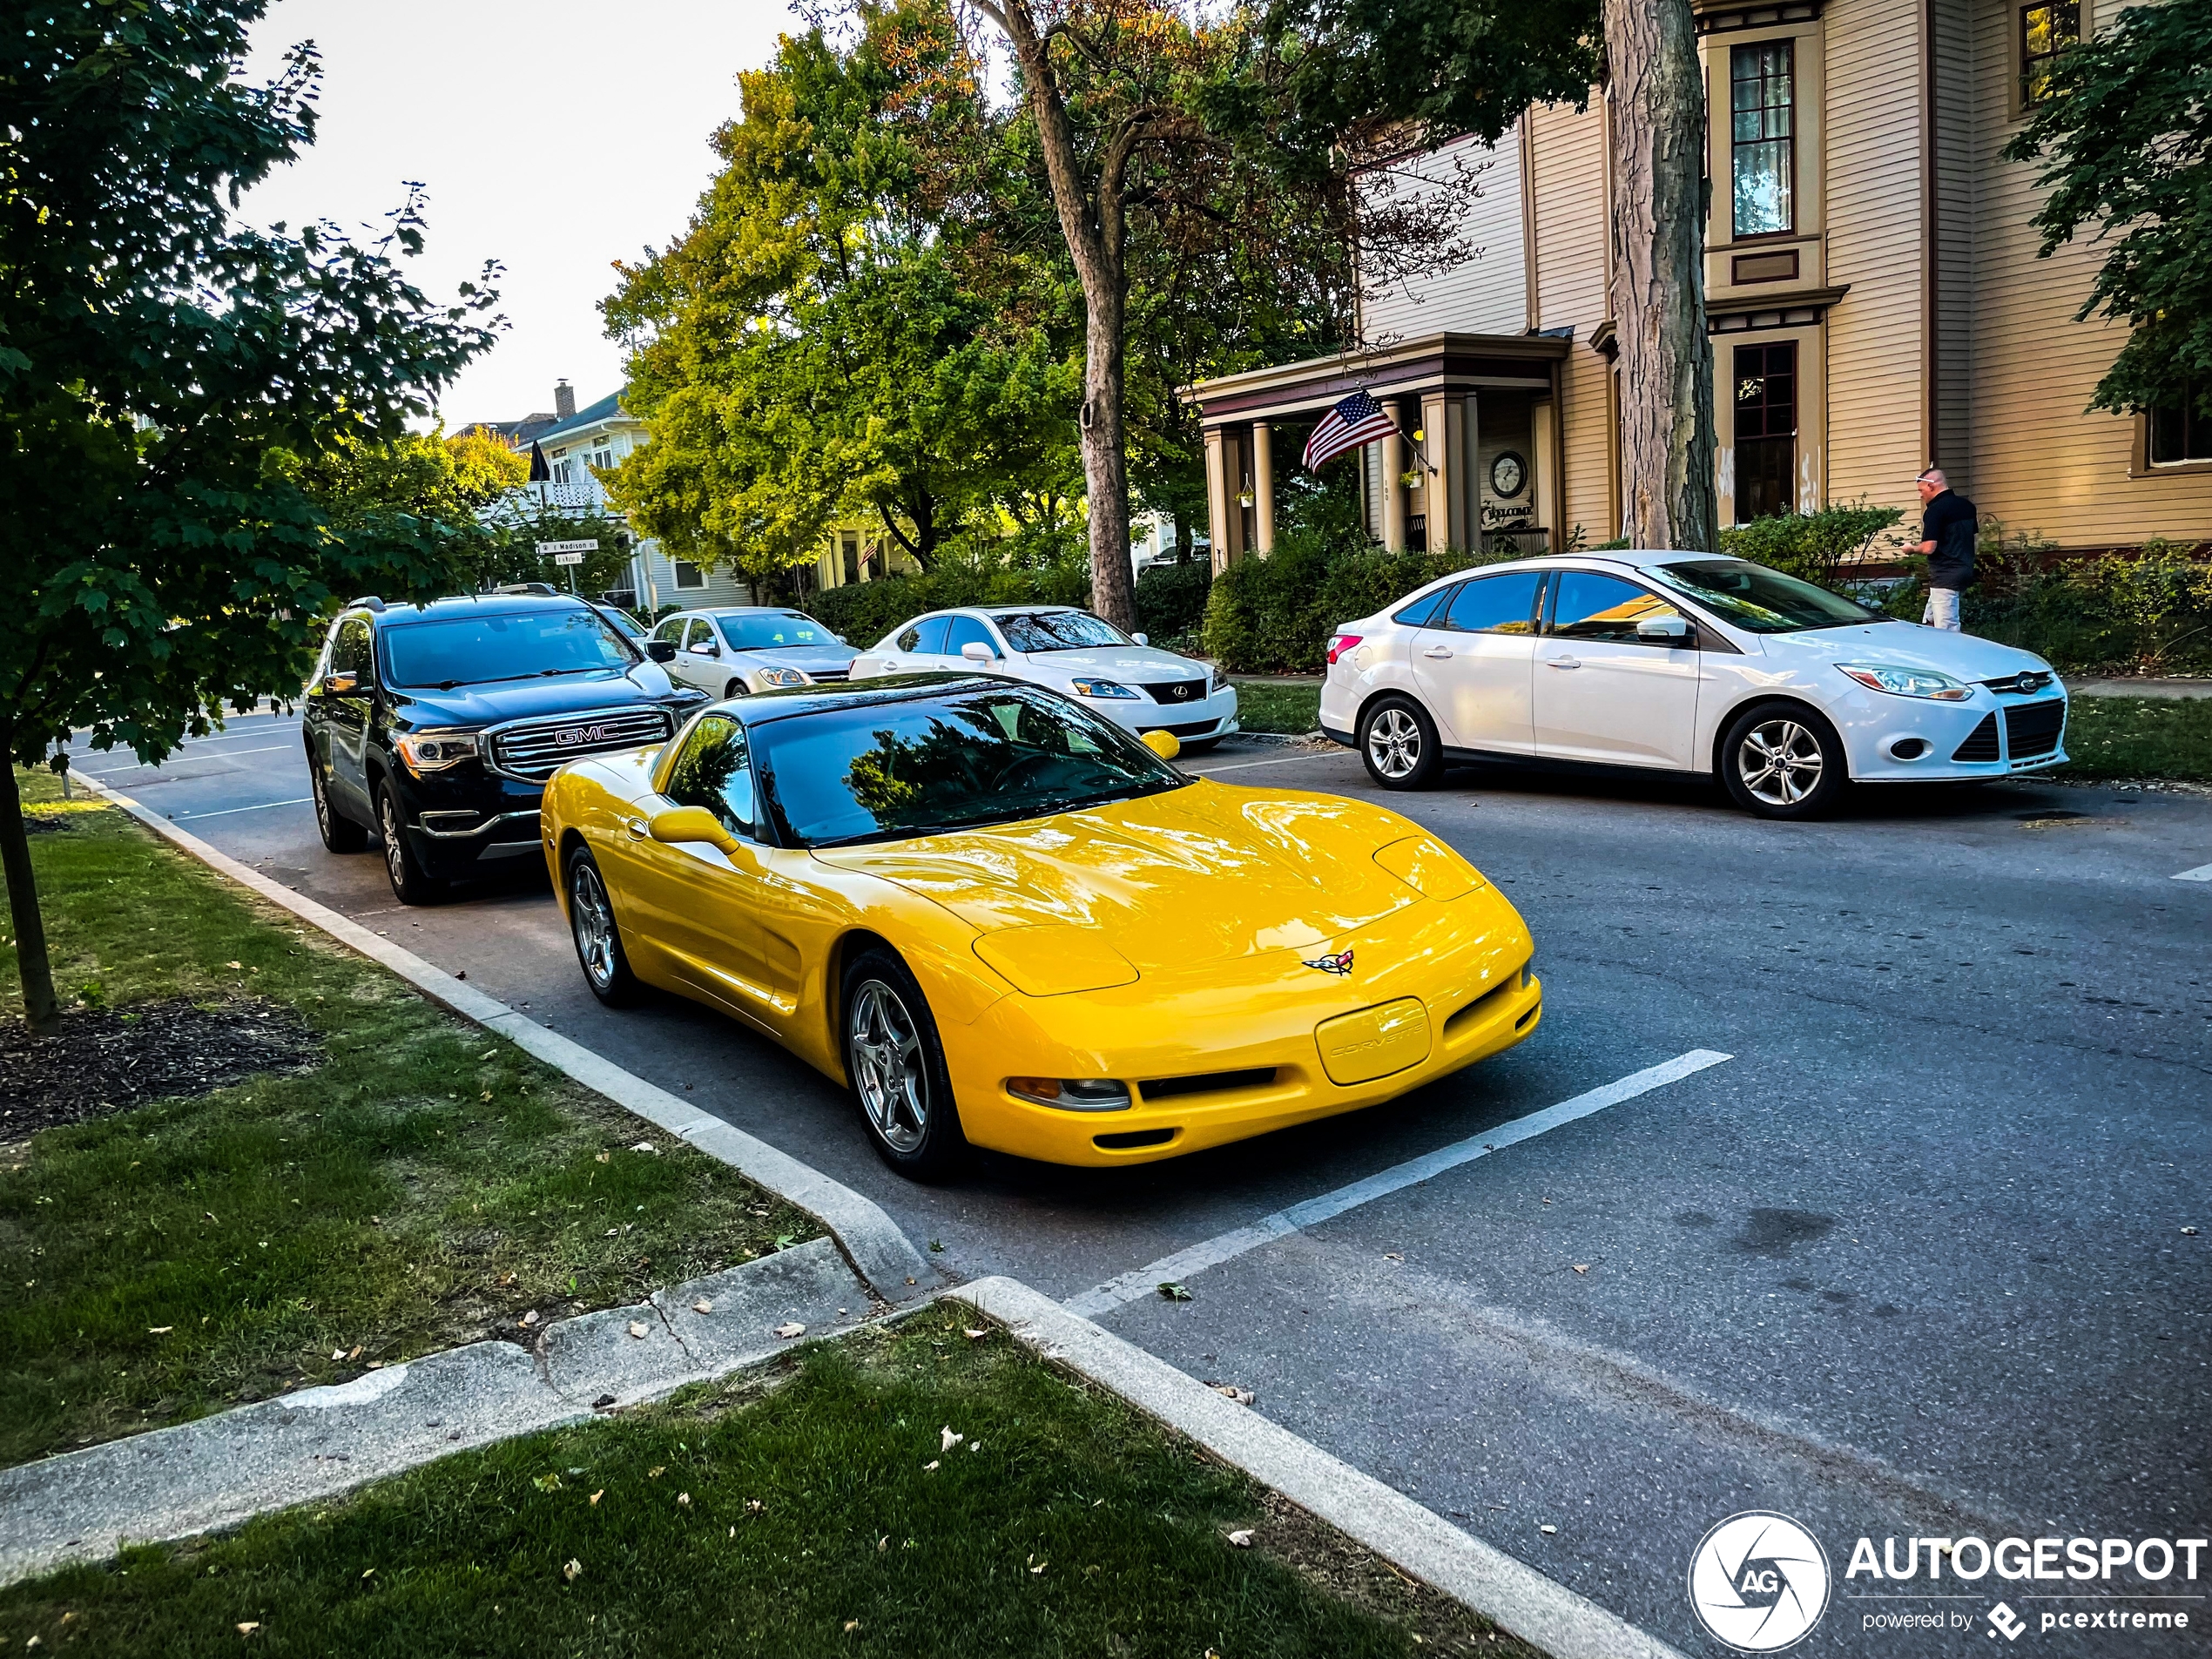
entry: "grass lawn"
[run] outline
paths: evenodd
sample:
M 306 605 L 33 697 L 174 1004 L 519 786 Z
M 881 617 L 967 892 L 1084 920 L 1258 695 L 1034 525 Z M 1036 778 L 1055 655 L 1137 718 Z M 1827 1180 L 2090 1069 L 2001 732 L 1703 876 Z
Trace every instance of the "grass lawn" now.
M 2073 698 L 2064 744 L 2071 761 L 2055 775 L 2101 779 L 2162 779 L 2212 783 L 2212 698 L 2155 698 L 2095 696 Z
M 1238 680 L 1238 718 L 1241 728 L 1250 732 L 1304 735 L 1318 730 L 1319 682 L 1300 683 Z
M 82 1567 L 0 1592 L 0 1647 L 112 1655 L 239 1654 L 304 1654 L 895 1656 L 1148 1656 L 1344 1659 L 1430 1653 L 1531 1654 L 1117 1402 L 1075 1386 L 995 1329 L 968 1337 L 971 1310 L 941 1304 L 896 1325 L 786 1356 L 770 1370 L 605 1420 L 455 1456 L 322 1507 L 267 1516 L 219 1540 L 135 1550 L 112 1567 Z
M 11 1463 L 206 1413 L 489 1335 L 527 1336 L 519 1321 L 639 1299 L 653 1290 L 819 1233 L 813 1220 L 501 1042 L 429 1005 L 388 973 L 228 885 L 112 808 L 59 801 L 51 774 L 17 773 L 36 814 L 63 825 L 30 839 L 58 983 L 66 997 L 152 1021 L 164 1001 L 233 1007 L 243 998 L 304 1026 L 300 1039 L 325 1058 L 305 1074 L 264 1073 L 197 1098 L 160 1100 L 25 1136 L 0 1120 L 0 1460 Z M 0 1024 L 22 1020 L 11 930 L 0 949 Z

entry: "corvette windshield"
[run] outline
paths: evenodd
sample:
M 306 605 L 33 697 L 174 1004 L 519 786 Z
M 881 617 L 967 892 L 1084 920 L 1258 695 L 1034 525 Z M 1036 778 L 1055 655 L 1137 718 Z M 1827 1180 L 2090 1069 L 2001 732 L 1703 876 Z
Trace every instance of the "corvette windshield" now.
M 1778 633 L 1884 621 L 1885 617 L 1855 602 L 1771 569 L 1741 560 L 1717 558 L 1645 567 L 1642 575 L 1699 601 L 1730 624 L 1755 633 Z
M 1001 615 L 995 619 L 1010 649 L 1022 654 L 1129 645 L 1135 643 L 1111 624 L 1083 611 L 1067 610 Z
M 637 654 L 597 612 L 579 608 L 482 614 L 389 625 L 382 631 L 390 685 L 406 689 L 448 689 L 456 685 L 593 671 L 623 673 L 638 659 Z
M 800 612 L 771 612 L 724 616 L 716 620 L 725 641 L 734 651 L 767 651 L 798 646 L 826 646 L 836 644 L 828 629 Z
M 813 847 L 873 841 L 1028 819 L 1184 786 L 1190 782 L 1120 728 L 1045 693 L 1010 688 L 829 709 L 756 725 L 752 736 L 771 800 L 790 842 Z

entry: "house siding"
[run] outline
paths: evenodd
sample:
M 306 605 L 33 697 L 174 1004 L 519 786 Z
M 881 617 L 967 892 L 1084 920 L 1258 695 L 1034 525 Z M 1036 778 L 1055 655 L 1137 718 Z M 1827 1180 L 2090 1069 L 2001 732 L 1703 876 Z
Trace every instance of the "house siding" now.
M 1361 334 L 1369 345 L 1447 330 L 1476 333 L 1520 334 L 1527 326 L 1521 169 L 1516 132 L 1494 149 L 1471 139 L 1450 143 L 1432 154 L 1393 165 L 1390 174 L 1397 189 L 1420 189 L 1412 179 L 1447 178 L 1458 167 L 1479 169 L 1478 194 L 1462 224 L 1461 237 L 1474 250 L 1474 257 L 1433 276 L 1375 286 L 1362 293 Z
M 1534 327 L 1546 330 L 1570 327 L 1575 330 L 1573 349 L 1561 365 L 1561 536 L 1580 527 L 1588 543 L 1608 542 L 1615 533 L 1609 361 L 1589 345 L 1594 330 L 1608 317 L 1606 146 L 1602 106 L 1595 90 L 1588 107 L 1580 111 L 1556 105 L 1531 111 L 1526 121 L 1536 248 Z

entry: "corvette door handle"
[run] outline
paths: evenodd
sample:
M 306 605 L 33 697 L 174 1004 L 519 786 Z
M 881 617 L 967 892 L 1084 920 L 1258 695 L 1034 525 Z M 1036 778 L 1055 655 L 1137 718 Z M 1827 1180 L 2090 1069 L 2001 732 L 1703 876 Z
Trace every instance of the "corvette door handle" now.
M 1566 669 L 1576 669 L 1581 666 L 1578 659 L 1568 656 L 1546 658 L 1548 664 L 1554 668 Z
M 631 839 L 641 840 L 647 839 L 649 833 L 647 822 L 644 819 L 633 817 L 625 820 L 624 826 Z
M 1424 656 L 1432 658 L 1449 658 L 1454 654 L 1447 646 L 1433 645 L 1425 650 Z

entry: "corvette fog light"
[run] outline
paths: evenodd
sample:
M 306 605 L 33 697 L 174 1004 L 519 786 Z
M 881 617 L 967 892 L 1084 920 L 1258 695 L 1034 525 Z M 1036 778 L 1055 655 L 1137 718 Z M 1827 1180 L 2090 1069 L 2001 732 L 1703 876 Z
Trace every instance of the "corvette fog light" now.
M 1081 1111 L 1111 1111 L 1129 1109 L 1132 1103 L 1128 1085 L 1116 1080 L 1052 1078 L 1034 1076 L 1015 1076 L 1006 1081 L 1008 1091 L 1017 1097 L 1056 1109 Z

